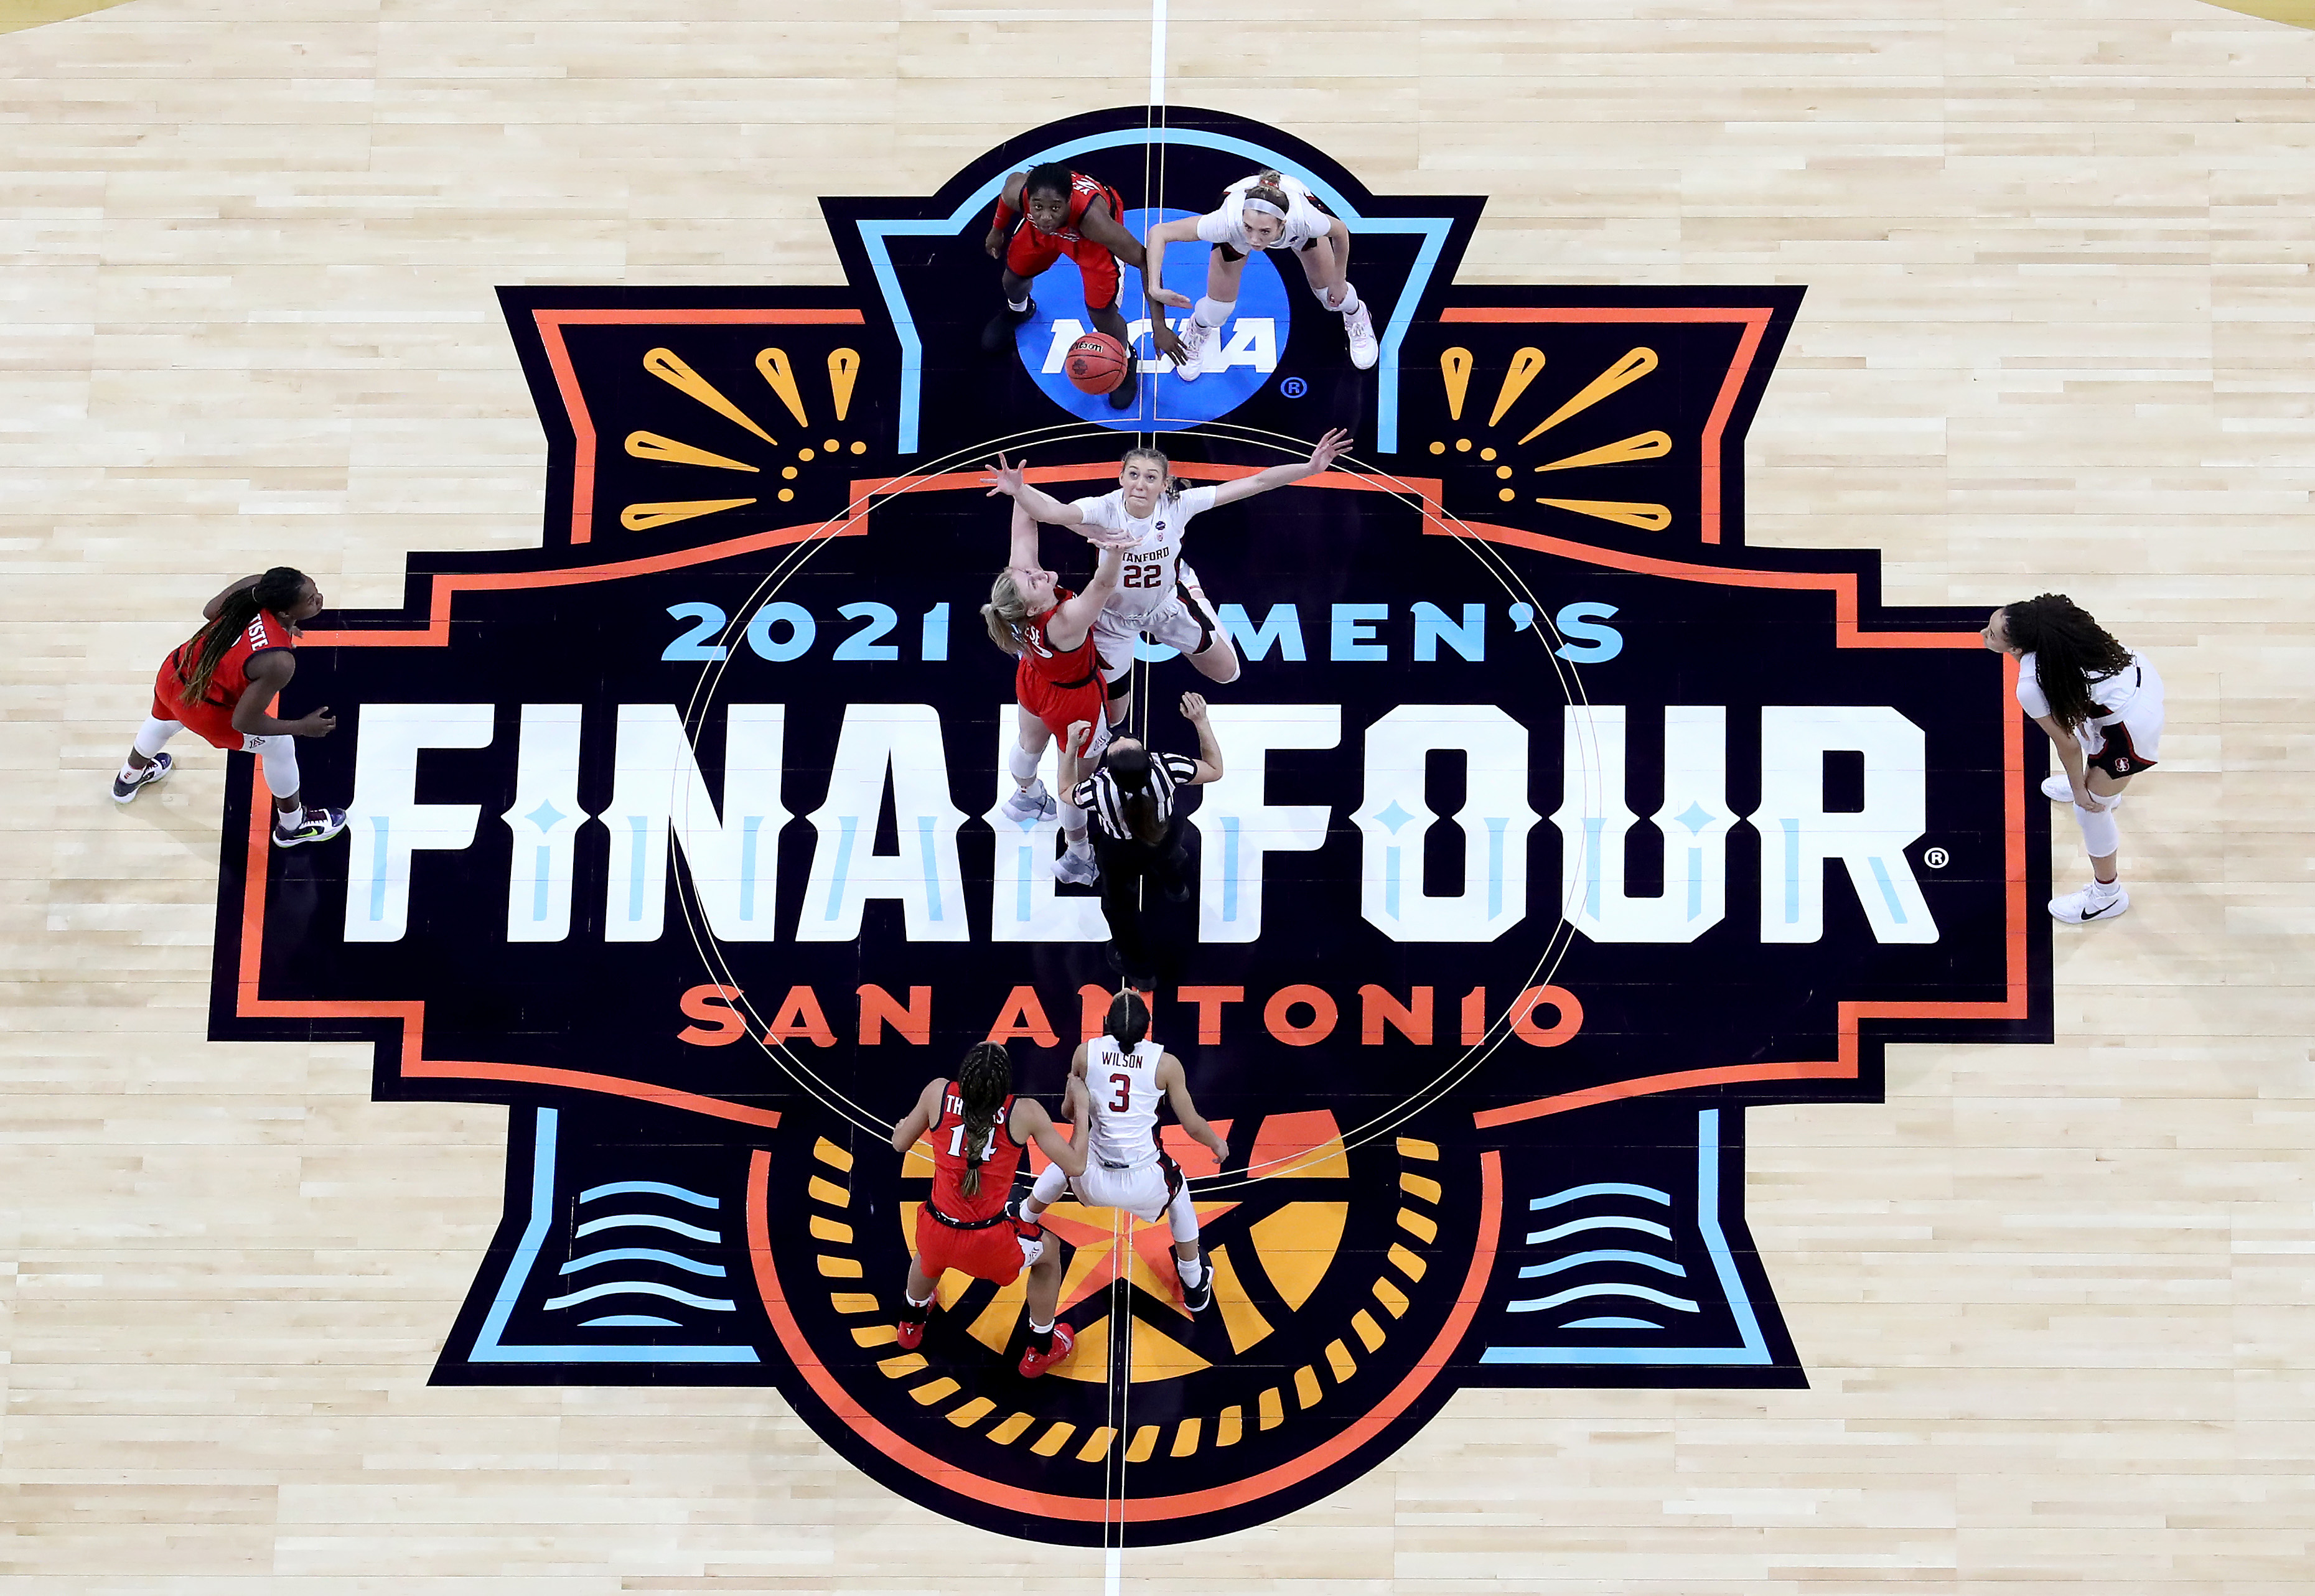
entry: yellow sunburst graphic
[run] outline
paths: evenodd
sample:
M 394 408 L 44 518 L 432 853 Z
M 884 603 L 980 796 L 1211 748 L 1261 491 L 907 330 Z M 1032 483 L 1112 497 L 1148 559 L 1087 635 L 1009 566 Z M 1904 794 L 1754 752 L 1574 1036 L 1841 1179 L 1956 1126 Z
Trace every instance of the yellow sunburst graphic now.
M 629 457 L 656 464 L 759 475 L 773 472 L 781 484 L 770 495 L 779 503 L 794 501 L 796 482 L 812 465 L 868 453 L 866 441 L 824 435 L 813 440 L 811 406 L 787 350 L 771 346 L 758 351 L 753 365 L 783 410 L 803 439 L 785 448 L 758 417 L 673 350 L 663 347 L 648 350 L 640 361 L 643 371 L 757 439 L 775 453 L 759 463 L 653 431 L 637 430 L 627 434 L 623 447 Z M 756 504 L 763 494 L 690 498 L 630 503 L 620 511 L 620 525 L 631 531 L 647 531 Z M 863 365 L 859 351 L 847 347 L 830 350 L 825 360 L 829 413 L 838 426 L 847 421 Z
M 1521 494 L 1511 483 L 1518 474 L 1518 466 L 1500 457 L 1506 450 L 1526 447 L 1657 370 L 1661 361 L 1654 349 L 1637 345 L 1591 377 L 1503 449 L 1482 441 L 1476 449 L 1479 462 L 1493 464 L 1499 501 L 1513 502 Z M 1675 446 L 1670 432 L 1656 429 L 1579 448 L 1530 466 L 1534 474 L 1547 474 L 1655 460 L 1670 457 Z M 1670 507 L 1661 503 L 1539 494 L 1534 501 L 1569 512 L 1650 531 L 1665 531 L 1673 521 Z M 1483 430 L 1494 431 L 1537 384 L 1549 364 L 1545 350 L 1529 345 L 1515 350 L 1500 383 Z M 1470 349 L 1459 346 L 1442 350 L 1439 361 L 1451 421 L 1462 421 L 1477 363 Z M 1467 436 L 1434 440 L 1427 446 L 1433 456 L 1473 453 L 1474 439 Z

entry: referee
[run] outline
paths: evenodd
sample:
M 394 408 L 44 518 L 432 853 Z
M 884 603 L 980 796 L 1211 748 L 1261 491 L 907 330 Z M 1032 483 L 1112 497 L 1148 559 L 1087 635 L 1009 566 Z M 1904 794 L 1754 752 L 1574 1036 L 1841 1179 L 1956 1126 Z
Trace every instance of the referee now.
M 1076 785 L 1069 800 L 1091 816 L 1093 840 L 1100 868 L 1103 910 L 1111 933 L 1110 962 L 1134 985 L 1148 986 L 1156 980 L 1154 962 L 1142 924 L 1141 885 L 1145 879 L 1175 903 L 1187 898 L 1186 860 L 1175 796 L 1178 787 L 1210 784 L 1223 776 L 1223 759 L 1201 694 L 1184 693 L 1180 712 L 1196 729 L 1201 749 L 1196 759 L 1175 754 L 1153 754 L 1141 740 L 1122 736 L 1109 742 L 1094 774 Z

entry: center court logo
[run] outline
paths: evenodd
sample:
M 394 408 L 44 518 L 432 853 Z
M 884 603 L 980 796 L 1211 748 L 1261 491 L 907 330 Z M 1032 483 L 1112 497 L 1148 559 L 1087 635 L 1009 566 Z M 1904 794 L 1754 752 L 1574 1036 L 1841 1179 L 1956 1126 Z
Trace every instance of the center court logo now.
M 229 798 L 211 1018 L 217 1035 L 373 1041 L 377 1096 L 501 1102 L 511 1110 L 502 1225 L 437 1364 L 438 1382 L 774 1384 L 832 1448 L 900 1494 L 967 1522 L 1046 1542 L 1177 1542 L 1261 1522 L 1334 1491 L 1389 1455 L 1458 1388 L 1520 1385 L 1792 1386 L 1805 1379 L 1743 1221 L 1743 1122 L 1752 1104 L 1877 1101 L 1887 1042 L 2046 1034 L 2045 804 L 2028 802 L 2029 735 L 1970 613 L 1880 606 L 1870 558 L 1746 547 L 1742 440 L 1799 300 L 1795 290 L 1469 289 L 1451 281 L 1479 201 L 1374 196 L 1319 153 L 1256 123 L 1177 112 L 1160 197 L 1138 190 L 1150 135 L 1139 108 L 1035 130 L 922 201 L 825 200 L 847 282 L 820 289 L 508 290 L 502 299 L 551 446 L 541 549 L 416 559 L 400 613 L 325 616 L 307 634 L 297 682 L 348 723 L 315 753 L 355 795 L 349 851 L 269 850 L 248 776 Z M 1184 482 L 1229 481 L 1333 423 L 1358 439 L 1337 469 L 1199 519 L 1186 549 L 1246 670 L 1211 696 L 1228 771 L 1195 795 L 1191 901 L 1158 908 L 1178 953 L 1151 992 L 1156 1030 L 1231 1149 L 1224 1165 L 1169 1128 L 1215 1274 L 1212 1308 L 1186 1310 L 1164 1227 L 1065 1202 L 1051 1210 L 1076 1351 L 1042 1380 L 1018 1379 L 1023 1289 L 949 1278 L 924 1345 L 902 1351 L 891 1326 L 930 1161 L 888 1144 L 915 1094 L 984 1038 L 1012 1050 L 1019 1087 L 1048 1100 L 1113 989 L 1096 900 L 1052 880 L 1053 823 L 1006 817 L 1012 669 L 976 623 L 1007 530 L 980 485 L 990 439 L 1025 436 L 1032 479 L 1065 499 L 1109 486 L 1122 440 L 1055 407 L 1033 336 L 1010 359 L 979 354 L 994 269 L 980 247 L 989 191 L 1030 151 L 1072 162 L 1139 201 L 1183 203 L 1274 166 L 1340 200 L 1381 348 L 1371 372 L 1299 344 L 1228 416 L 1165 439 Z M 1147 678 L 1160 708 L 1193 678 L 1166 659 Z
M 1021 361 L 1048 397 L 1074 416 L 1120 430 L 1171 430 L 1218 419 L 1232 412 L 1263 386 L 1277 369 L 1291 328 L 1290 297 L 1268 253 L 1254 253 L 1246 262 L 1235 312 L 1195 382 L 1181 382 L 1169 361 L 1154 354 L 1140 270 L 1122 266 L 1120 312 L 1126 317 L 1143 377 L 1143 401 L 1132 412 L 1112 409 L 1105 395 L 1081 394 L 1062 374 L 1065 353 L 1092 326 L 1078 271 L 1066 261 L 1046 272 L 1034 286 L 1036 314 L 1016 332 Z M 1194 301 L 1206 291 L 1206 251 L 1184 246 L 1169 252 L 1166 262 L 1166 286 Z M 1158 222 L 1195 214 L 1177 208 L 1129 209 L 1125 227 L 1137 238 Z M 1177 325 L 1188 313 L 1171 312 L 1168 318 Z

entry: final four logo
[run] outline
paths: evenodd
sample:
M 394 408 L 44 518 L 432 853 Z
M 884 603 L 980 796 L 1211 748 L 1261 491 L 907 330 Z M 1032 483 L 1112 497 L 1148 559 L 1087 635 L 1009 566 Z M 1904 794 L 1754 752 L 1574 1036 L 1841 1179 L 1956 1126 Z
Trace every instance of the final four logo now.
M 1742 443 L 1799 302 L 1798 290 L 1477 289 L 1453 281 L 1482 202 L 1377 197 L 1320 153 L 1263 126 L 1194 112 L 1154 133 L 1139 108 L 1044 128 L 976 164 L 928 201 L 825 200 L 847 285 L 822 288 L 509 290 L 502 298 L 550 442 L 545 542 L 536 554 L 422 557 L 402 614 L 327 616 L 306 637 L 297 690 L 348 723 L 309 752 L 315 789 L 354 791 L 349 848 L 271 853 L 244 776 L 230 800 L 212 1017 L 218 1036 L 374 1039 L 377 1095 L 511 1105 L 505 1219 L 436 1373 L 439 1381 L 774 1383 L 831 1445 L 894 1489 L 953 1517 L 1040 1540 L 1169 1542 L 1262 1521 L 1333 1490 L 1391 1452 L 1456 1389 L 1493 1385 L 1798 1385 L 1805 1379 L 1743 1221 L 1743 1117 L 1755 1103 L 1877 1100 L 1887 1042 L 2047 1035 L 2046 805 L 2028 802 L 2027 731 L 1974 614 L 1882 607 L 1871 559 L 1747 546 Z M 922 1084 L 992 1035 L 1048 1101 L 1111 983 L 1096 900 L 1052 880 L 1053 829 L 1003 816 L 1013 668 L 978 622 L 1007 527 L 980 481 L 1000 447 L 1066 498 L 1114 479 L 1120 415 L 1047 375 L 1073 310 L 1074 267 L 1055 268 L 1012 352 L 980 352 L 997 276 L 981 238 L 1004 174 L 1049 159 L 1095 174 L 1148 216 L 1198 210 L 1258 168 L 1298 176 L 1347 225 L 1381 357 L 1362 373 L 1293 270 L 1246 300 L 1198 387 L 1150 367 L 1125 430 L 1158 433 L 1185 481 L 1223 481 L 1299 455 L 1331 424 L 1358 439 L 1336 470 L 1201 519 L 1187 553 L 1246 664 L 1212 699 L 1228 773 L 1195 800 L 1193 902 L 1175 909 L 1155 1025 L 1232 1144 L 1227 1168 L 1172 1139 L 1198 1198 L 1217 1301 L 1193 1318 L 1177 1299 L 1163 1228 L 1060 1206 L 1075 1355 L 1042 1380 L 1018 1379 L 1022 1290 L 950 1281 L 924 1349 L 900 1352 L 891 1326 L 928 1163 L 887 1142 Z M 1196 678 L 1149 649 L 1156 745 L 1190 746 L 1169 705 Z M 1204 251 L 1169 257 L 1194 296 Z

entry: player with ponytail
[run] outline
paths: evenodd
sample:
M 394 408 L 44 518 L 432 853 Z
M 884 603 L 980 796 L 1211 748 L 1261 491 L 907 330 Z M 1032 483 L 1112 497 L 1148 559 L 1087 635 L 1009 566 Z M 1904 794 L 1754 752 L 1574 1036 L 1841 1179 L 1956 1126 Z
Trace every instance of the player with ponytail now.
M 1235 311 L 1246 260 L 1255 251 L 1287 249 L 1299 261 L 1309 286 L 1324 307 L 1342 317 L 1353 366 L 1362 371 L 1376 365 L 1379 350 L 1370 311 L 1346 277 L 1351 231 L 1303 182 L 1272 169 L 1240 180 L 1225 191 L 1220 208 L 1204 216 L 1158 222 L 1145 234 L 1144 280 L 1154 343 L 1173 363 L 1178 379 L 1191 382 L 1209 369 L 1208 354 Z M 1205 295 L 1193 306 L 1184 296 L 1162 288 L 1163 255 L 1168 243 L 1192 241 L 1211 244 Z M 1192 309 L 1177 333 L 1166 324 L 1165 306 Z
M 929 1141 L 934 1180 L 915 1223 L 916 1252 L 908 1272 L 903 1308 L 898 1317 L 897 1343 L 907 1351 L 921 1345 L 940 1278 L 949 1269 L 1002 1285 L 1012 1282 L 1026 1265 L 1029 1334 L 1019 1365 L 1021 1374 L 1033 1379 L 1068 1354 L 1074 1343 L 1070 1327 L 1056 1323 L 1061 1270 L 1058 1249 L 1042 1228 L 1007 1215 L 1007 1206 L 1024 1151 L 1033 1140 L 1056 1166 L 1072 1174 L 1083 1173 L 1082 1136 L 1064 1139 L 1040 1103 L 1013 1095 L 1012 1061 L 1004 1046 L 986 1041 L 969 1049 L 954 1077 L 932 1079 L 891 1134 L 894 1150 L 909 1154 L 921 1139 Z
M 2165 715 L 2163 680 L 2142 654 L 2124 647 L 2064 594 L 2045 594 L 1992 611 L 1982 634 L 1986 647 L 2018 659 L 2018 701 L 2051 740 L 2063 769 L 2042 783 L 2046 797 L 2072 804 L 2094 871 L 2089 887 L 2051 900 L 2049 911 L 2062 922 L 2077 924 L 2126 913 L 2131 904 L 2118 873 L 2119 832 L 2115 815 L 2129 781 L 2157 763 Z
M 324 597 L 310 578 L 290 567 L 276 567 L 233 584 L 204 606 L 205 625 L 167 657 L 156 673 L 151 710 L 111 787 L 115 802 L 128 805 L 146 786 L 165 779 L 174 767 L 163 745 L 188 725 L 218 749 L 259 754 L 276 805 L 272 838 L 279 847 L 328 840 L 345 827 L 344 811 L 304 806 L 294 740 L 329 735 L 336 723 L 325 705 L 293 721 L 278 720 L 269 708 L 294 677 L 298 624 L 322 610 Z

